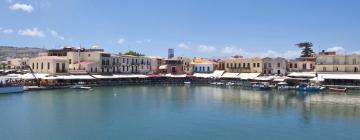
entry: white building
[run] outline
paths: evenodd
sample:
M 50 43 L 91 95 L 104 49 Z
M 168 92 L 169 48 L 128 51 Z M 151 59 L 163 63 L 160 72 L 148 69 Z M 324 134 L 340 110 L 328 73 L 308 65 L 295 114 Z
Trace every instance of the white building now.
M 284 58 L 279 57 L 275 58 L 274 58 L 267 57 L 262 59 L 263 63 L 263 74 L 266 75 L 286 75 L 287 71 L 287 60 Z

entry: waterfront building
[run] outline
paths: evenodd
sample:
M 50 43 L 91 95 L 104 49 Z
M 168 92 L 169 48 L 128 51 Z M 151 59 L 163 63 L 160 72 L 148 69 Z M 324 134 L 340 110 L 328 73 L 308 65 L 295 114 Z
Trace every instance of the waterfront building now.
M 125 55 L 120 55 L 120 62 L 119 71 L 120 73 L 135 74 L 148 74 L 152 72 L 152 70 L 157 69 L 152 67 L 157 67 L 157 62 L 156 64 L 157 59 L 153 59 L 145 56 L 141 56 Z M 116 64 L 117 61 L 118 59 L 114 59 L 116 62 L 113 62 L 113 64 Z M 154 61 L 156 62 L 151 62 Z
M 334 53 L 330 55 L 326 55 L 320 54 L 317 56 L 316 65 L 316 72 L 319 73 L 335 73 L 333 72 L 340 73 L 360 73 L 359 69 L 360 67 L 360 55 L 358 54 L 354 54 L 346 55 L 344 54 L 338 55 L 335 53 Z
M 164 60 L 164 64 L 159 67 L 160 73 L 165 74 L 185 74 L 185 72 L 183 68 L 183 61 L 180 59 L 176 59 L 172 58 L 174 59 L 166 59 Z
M 263 74 L 266 75 L 282 75 L 280 76 L 286 75 L 287 71 L 287 60 L 284 58 L 279 57 L 273 58 L 267 57 L 262 59 L 263 65 Z
M 183 71 L 187 74 L 191 74 L 193 73 L 193 69 L 192 60 L 193 59 L 181 56 L 178 56 L 177 59 L 182 61 L 183 69 Z
M 288 63 L 288 72 L 314 72 L 315 70 L 315 65 L 316 57 L 314 56 L 312 57 L 303 57 L 297 58 L 293 60 L 289 60 Z
M 158 74 L 160 72 L 159 67 L 164 63 L 164 59 L 162 57 L 158 56 L 146 56 L 149 60 L 150 58 L 150 72 L 147 74 Z
M 57 56 L 40 56 L 42 57 L 38 57 L 29 59 L 28 64 L 35 73 L 45 73 L 53 75 L 58 74 L 66 74 L 68 71 L 68 62 L 66 58 Z
M 193 73 L 213 73 L 216 67 L 217 66 L 215 62 L 209 61 L 208 59 L 200 58 L 194 58 L 191 63 L 193 71 Z
M 6 60 L 6 65 L 7 69 L 17 69 L 15 70 L 21 69 L 19 70 L 25 69 L 25 65 L 26 65 L 28 60 L 30 59 L 28 58 L 24 57 L 26 58 L 10 58 Z
M 241 56 L 234 56 L 229 58 L 221 59 L 219 62 L 219 70 L 225 70 L 226 72 L 235 73 L 261 73 L 263 69 L 262 68 L 262 59 L 256 57 L 254 58 L 245 58 Z

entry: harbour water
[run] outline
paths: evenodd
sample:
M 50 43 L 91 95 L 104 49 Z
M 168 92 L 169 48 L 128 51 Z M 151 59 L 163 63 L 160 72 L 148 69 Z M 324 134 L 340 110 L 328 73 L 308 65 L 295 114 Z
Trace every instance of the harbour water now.
M 0 140 L 12 139 L 43 140 L 72 140 L 85 139 L 89 140 L 116 139 L 141 140 L 145 139 L 154 140 L 188 140 L 211 139 L 217 140 L 232 139 L 275 140 L 281 139 L 304 140 L 321 139 L 360 140 L 360 93 L 341 94 L 337 93 L 300 93 L 293 91 L 257 91 L 249 89 L 218 87 L 210 86 L 130 86 L 96 87 L 93 91 L 85 90 L 63 89 L 25 92 L 21 94 L 0 94 Z

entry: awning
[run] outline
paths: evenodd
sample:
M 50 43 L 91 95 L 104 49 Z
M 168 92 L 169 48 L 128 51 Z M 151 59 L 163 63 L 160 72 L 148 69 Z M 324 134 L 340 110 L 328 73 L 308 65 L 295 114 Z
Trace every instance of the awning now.
M 167 77 L 178 78 L 183 78 L 187 76 L 186 74 L 175 75 L 169 74 L 164 75 Z
M 318 78 L 321 79 L 325 79 L 340 80 L 360 80 L 360 74 L 318 74 Z
M 223 70 L 215 70 L 212 75 L 214 77 L 220 77 L 226 72 Z
M 238 73 L 225 73 L 220 77 L 223 78 L 240 78 L 238 75 L 240 74 Z
M 240 72 L 239 77 L 244 80 L 253 79 L 256 77 L 257 77 L 261 74 L 259 73 L 241 73 Z
M 159 66 L 159 68 L 160 70 L 167 69 L 167 65 L 163 65 Z
M 270 81 L 274 79 L 272 76 L 264 76 L 260 77 L 256 77 L 252 79 L 254 80 L 261 81 Z
M 317 75 L 313 72 L 293 72 L 289 74 L 288 77 L 303 77 L 312 78 L 316 76 Z

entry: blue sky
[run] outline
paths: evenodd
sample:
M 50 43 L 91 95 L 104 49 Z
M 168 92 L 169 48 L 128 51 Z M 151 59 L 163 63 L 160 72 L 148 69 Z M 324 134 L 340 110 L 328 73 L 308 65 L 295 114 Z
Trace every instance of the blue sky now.
M 360 50 L 360 1 L 354 0 L 231 0 L 118 0 L 105 0 L 99 1 L 89 0 L 0 0 L 0 45 L 26 46 L 50 48 L 57 48 L 66 45 L 89 47 L 96 44 L 109 52 L 122 52 L 128 50 L 134 50 L 150 55 L 166 56 L 167 48 L 175 48 L 176 55 L 207 57 L 222 57 L 237 54 L 247 56 L 273 56 L 296 57 L 300 50 L 293 45 L 303 41 L 311 41 L 315 46 L 314 50 L 334 50 L 348 53 Z

